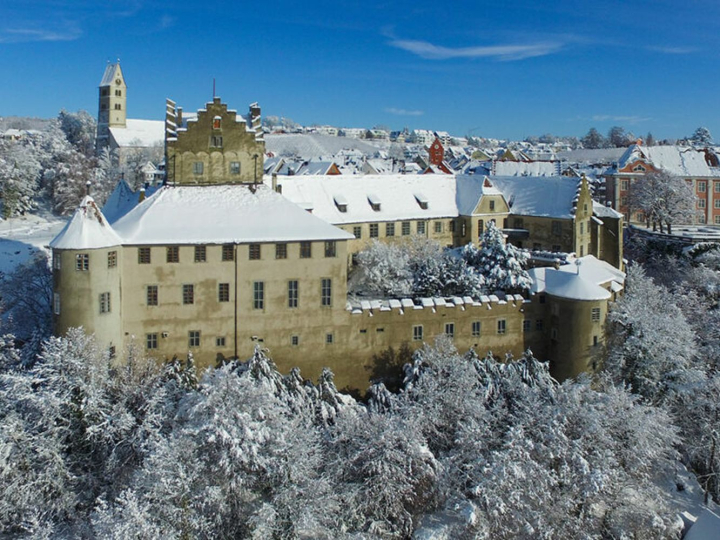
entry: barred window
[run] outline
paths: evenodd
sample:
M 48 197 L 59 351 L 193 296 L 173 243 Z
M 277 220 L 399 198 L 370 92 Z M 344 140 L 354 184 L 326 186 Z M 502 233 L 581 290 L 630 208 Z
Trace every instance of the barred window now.
M 321 281 L 321 306 L 332 306 L 332 280 L 329 278 L 323 278 Z
M 232 244 L 224 244 L 222 247 L 222 261 L 234 261 L 234 245 Z
M 328 258 L 332 258 L 336 257 L 336 242 L 334 241 L 326 241 L 324 246 L 325 248 L 325 257 Z
M 426 222 L 424 221 L 418 221 L 416 226 L 417 234 L 421 235 L 425 235 L 426 233 Z
M 158 306 L 158 285 L 148 285 L 146 289 L 146 302 L 147 306 Z
M 600 322 L 601 315 L 601 311 L 600 308 L 592 308 L 591 313 L 591 318 L 592 322 Z
M 387 237 L 391 237 L 395 236 L 395 224 L 393 223 L 386 223 L 386 235 Z
M 253 308 L 261 310 L 264 309 L 264 282 L 260 281 L 253 282 Z
M 312 254 L 312 243 L 310 242 L 305 241 L 300 243 L 300 258 L 311 258 Z
M 198 263 L 201 262 L 206 262 L 206 246 L 195 246 L 194 251 L 194 262 Z
M 168 263 L 179 263 L 179 246 L 167 246 L 166 261 Z
M 275 247 L 276 251 L 275 258 L 278 259 L 286 259 L 287 257 L 287 244 L 285 243 L 278 243 Z
M 362 227 L 360 226 L 354 226 L 353 229 L 353 235 L 354 235 L 356 239 L 360 239 L 362 236 Z
M 411 234 L 411 223 L 408 221 L 404 221 L 406 222 L 402 222 L 401 229 L 402 236 L 407 236 Z
M 81 271 L 89 271 L 89 254 L 76 254 L 76 270 Z
M 194 284 L 182 284 L 182 298 L 183 304 L 194 304 Z
M 443 232 L 443 222 L 441 221 L 435 221 L 434 224 L 434 232 L 439 234 Z
M 229 283 L 218 283 L 218 302 L 229 302 L 230 298 L 230 292 Z
M 370 238 L 377 238 L 379 235 L 379 225 L 376 223 L 371 223 L 369 226 L 369 234 Z
M 108 268 L 113 268 L 117 266 L 117 251 L 109 251 L 108 254 Z
M 100 313 L 108 313 L 111 311 L 110 298 L 110 292 L 104 292 L 99 295 Z
M 139 247 L 138 250 L 138 264 L 151 264 L 151 249 L 148 247 Z
M 254 243 L 249 245 L 249 259 L 252 260 L 259 260 L 261 257 L 261 248 L 260 244 Z

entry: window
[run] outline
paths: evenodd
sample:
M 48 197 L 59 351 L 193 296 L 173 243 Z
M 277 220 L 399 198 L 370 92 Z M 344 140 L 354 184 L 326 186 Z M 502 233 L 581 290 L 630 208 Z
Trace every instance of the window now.
M 216 347 L 225 347 L 226 345 L 226 338 L 223 336 L 219 337 L 216 337 Z
M 89 254 L 76 254 L 76 270 L 81 271 L 89 271 Z
M 146 348 L 149 350 L 154 350 L 158 348 L 158 334 L 156 333 L 148 333 L 150 334 L 146 334 Z
M 593 336 L 593 346 L 597 346 L 598 344 L 598 336 L 594 335 L 596 336 Z M 593 369 L 595 369 L 595 366 L 593 366 Z
M 213 129 L 220 129 L 221 127 L 221 121 L 222 121 L 221 117 L 217 116 L 213 118 Z
M 55 315 L 59 315 L 60 313 L 60 294 L 58 293 L 54 293 L 53 296 L 53 311 Z
M 53 254 L 53 269 L 58 270 L 62 269 L 61 268 L 61 257 L 60 252 L 54 251 Z
M 402 236 L 407 236 L 411 234 L 411 226 L 410 222 L 406 221 L 402 222 L 401 229 Z
M 426 233 L 426 222 L 424 221 L 418 221 L 416 226 L 417 234 L 421 235 L 425 235 Z
M 110 292 L 103 292 L 99 296 L 100 313 L 108 313 L 111 311 L 110 298 Z
M 523 332 L 526 333 L 531 331 L 531 327 L 532 327 L 530 319 L 524 319 L 523 322 Z
M 449 230 L 454 233 L 456 229 L 456 226 L 455 221 L 451 220 L 447 223 L 449 223 Z
M 584 246 L 580 246 L 580 257 L 583 257 L 584 255 Z
M 218 148 L 222 148 L 223 146 L 223 140 L 222 136 L 213 135 L 210 139 L 210 147 Z
M 703 199 L 698 199 L 698 208 L 702 209 L 706 208 L 706 201 Z
M 117 251 L 109 251 L 108 254 L 108 268 L 115 268 L 117 265 Z
M 202 162 L 193 162 L 193 174 L 197 176 L 203 175 L 204 171 L 204 163 Z
M 395 224 L 393 223 L 386 223 L 386 235 L 387 237 L 391 237 L 395 236 Z
M 260 244 L 254 243 L 249 245 L 249 260 L 260 260 L 261 258 L 261 248 Z
M 310 242 L 305 241 L 300 243 L 300 258 L 311 258 L 312 254 L 312 243 Z
M 148 285 L 146 288 L 146 306 L 158 306 L 158 285 Z
M 276 250 L 275 257 L 277 259 L 286 259 L 287 257 L 287 244 L 285 243 L 279 243 L 275 245 Z
M 114 107 L 115 110 L 120 110 L 122 109 L 121 104 L 117 103 L 119 104 L 115 104 Z
M 200 345 L 200 331 L 198 330 L 192 330 L 188 332 L 188 344 L 190 348 L 199 347 Z
M 198 263 L 201 262 L 206 262 L 206 246 L 195 246 L 194 251 L 194 262 Z
M 720 193 L 720 182 L 716 181 L 714 183 L 714 192 L 716 193 Z
M 443 232 L 443 223 L 440 221 L 435 221 L 434 224 L 434 231 L 437 235 L 438 234 Z
M 239 175 L 241 171 L 240 162 L 236 161 L 231 161 L 230 164 L 229 168 L 231 176 L 232 175 Z
M 371 223 L 369 226 L 369 232 L 370 238 L 377 238 L 379 235 L 379 225 L 375 223 Z
M 631 170 L 634 172 L 645 172 L 646 170 L 646 168 L 642 165 L 637 165 Z
M 584 234 L 584 222 L 581 222 L 580 225 L 580 233 L 581 235 Z
M 591 318 L 592 322 L 596 323 L 600 322 L 601 311 L 600 308 L 592 308 L 591 313 Z
M 535 327 L 536 331 L 542 331 L 543 329 L 543 320 L 541 319 L 537 319 L 535 323 Z
M 484 231 L 484 224 L 483 220 L 478 220 L 478 235 L 481 237 Z
M 325 249 L 325 257 L 328 258 L 332 258 L 336 257 L 336 242 L 334 241 L 326 241 L 324 245 Z
M 151 264 L 151 251 L 149 247 L 139 247 L 138 250 L 138 264 Z
M 562 223 L 559 221 L 552 221 L 551 227 L 552 229 L 552 234 L 555 236 L 560 236 L 562 233 Z
M 329 278 L 323 278 L 321 281 L 321 306 L 332 306 L 332 280 Z
M 495 211 L 495 202 L 494 200 L 490 200 L 489 203 L 489 209 L 491 212 Z
M 720 216 L 715 216 L 714 219 L 714 223 L 716 224 L 720 224 Z
M 362 236 L 362 227 L 360 226 L 354 226 L 353 229 L 353 234 L 356 239 L 360 239 Z
M 332 333 L 327 333 L 326 336 L 326 341 L 325 339 L 326 344 L 332 344 L 334 341 L 334 334 Z
M 423 326 L 421 325 L 417 325 L 413 326 L 413 340 L 416 341 L 422 341 L 423 339 Z
M 697 184 L 697 188 L 698 192 L 703 193 L 705 193 L 707 190 L 707 186 L 706 181 L 698 181 Z
M 122 96 L 122 91 L 120 89 L 116 89 L 115 92 L 115 96 L 120 97 Z
M 166 263 L 179 263 L 179 246 L 167 246 Z
M 218 302 L 229 302 L 230 298 L 230 290 L 229 283 L 218 283 Z
M 445 326 L 445 334 L 451 338 L 454 338 L 455 328 L 455 327 L 454 323 L 446 323 Z
M 620 198 L 620 203 L 623 207 L 627 206 L 627 202 L 628 198 L 624 196 Z
M 298 308 L 298 297 L 299 289 L 297 280 L 289 280 L 288 283 L 288 308 Z
M 719 209 L 720 209 L 720 199 L 715 199 L 714 202 L 714 208 Z
M 264 282 L 260 281 L 253 282 L 253 308 L 260 310 L 264 309 Z
M 291 345 L 294 346 L 298 346 L 299 344 L 299 337 L 298 335 L 295 335 L 291 336 Z
M 501 319 L 497 320 L 497 333 L 500 334 L 505 334 L 506 332 L 506 320 L 504 319 Z
M 627 191 L 629 188 L 629 181 L 627 180 L 621 180 L 620 186 L 620 190 L 623 191 Z
M 221 256 L 222 261 L 234 261 L 234 245 L 232 244 L 224 244 L 222 247 L 222 258 Z
M 481 334 L 481 322 L 479 321 L 473 321 L 471 326 L 472 334 L 473 337 L 479 337 Z
M 194 304 L 194 285 L 190 284 L 183 284 L 182 287 L 182 300 L 183 304 Z

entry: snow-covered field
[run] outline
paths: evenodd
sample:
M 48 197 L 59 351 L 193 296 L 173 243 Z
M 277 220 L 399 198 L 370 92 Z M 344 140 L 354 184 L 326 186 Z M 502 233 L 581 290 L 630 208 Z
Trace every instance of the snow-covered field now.
M 48 212 L 41 211 L 37 214 L 23 216 L 0 221 L 0 273 L 10 273 L 20 264 L 24 263 L 40 250 L 47 251 L 47 246 L 65 224 L 68 219 L 54 216 Z

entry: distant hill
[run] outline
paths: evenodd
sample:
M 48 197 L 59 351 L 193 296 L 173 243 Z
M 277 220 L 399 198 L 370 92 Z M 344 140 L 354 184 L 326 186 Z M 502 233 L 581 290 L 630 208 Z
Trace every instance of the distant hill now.
M 4 132 L 8 129 L 33 130 L 45 130 L 54 119 L 50 119 L 31 117 L 8 116 L 6 117 L 0 117 L 0 131 Z

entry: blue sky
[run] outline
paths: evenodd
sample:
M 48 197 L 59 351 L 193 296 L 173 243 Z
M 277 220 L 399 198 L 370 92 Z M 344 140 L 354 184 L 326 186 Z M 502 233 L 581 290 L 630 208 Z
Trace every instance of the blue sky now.
M 642 136 L 649 131 L 658 138 L 686 136 L 703 124 L 720 139 L 717 105 L 720 82 L 720 3 L 715 0 L 603 0 L 592 2 L 576 0 L 489 2 L 480 0 L 448 2 L 393 0 L 371 2 L 344 0 L 320 1 L 216 2 L 137 0 L 0 0 L 0 115 L 55 116 L 60 109 L 97 111 L 97 87 L 107 61 L 120 58 L 128 85 L 128 115 L 132 118 L 163 118 L 165 97 L 170 97 L 187 110 L 195 110 L 212 98 L 212 79 L 217 78 L 217 94 L 232 107 L 244 112 L 250 102 L 259 101 L 264 114 L 287 116 L 299 122 L 366 128 L 375 125 L 443 130 L 459 135 L 517 138 L 545 133 L 582 136 L 592 125 L 604 133 L 615 124 Z

